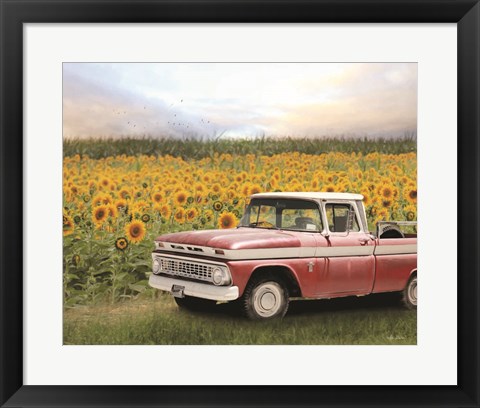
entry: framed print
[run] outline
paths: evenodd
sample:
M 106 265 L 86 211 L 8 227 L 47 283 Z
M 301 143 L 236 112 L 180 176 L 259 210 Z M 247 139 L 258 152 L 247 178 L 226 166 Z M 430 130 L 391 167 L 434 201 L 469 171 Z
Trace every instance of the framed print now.
M 479 6 L 477 1 L 416 2 L 218 2 L 198 1 L 104 2 L 30 2 L 2 0 L 1 82 L 1 354 L 1 406 L 133 406 L 296 405 L 479 406 L 478 266 Z M 417 310 L 417 238 L 420 290 Z

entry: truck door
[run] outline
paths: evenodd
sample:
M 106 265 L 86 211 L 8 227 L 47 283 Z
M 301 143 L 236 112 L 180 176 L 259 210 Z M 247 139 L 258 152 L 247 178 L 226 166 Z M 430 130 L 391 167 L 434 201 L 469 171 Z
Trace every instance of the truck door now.
M 319 264 L 324 263 L 324 268 L 320 268 L 322 272 L 319 277 L 317 292 L 320 296 L 332 294 L 369 294 L 372 290 L 375 277 L 375 262 L 373 253 L 375 248 L 375 241 L 371 239 L 370 235 L 361 222 L 356 202 L 326 202 L 323 208 L 326 220 L 326 232 L 317 235 L 318 244 L 316 250 L 316 256 Z M 347 232 L 347 220 L 349 211 L 355 211 L 352 229 Z

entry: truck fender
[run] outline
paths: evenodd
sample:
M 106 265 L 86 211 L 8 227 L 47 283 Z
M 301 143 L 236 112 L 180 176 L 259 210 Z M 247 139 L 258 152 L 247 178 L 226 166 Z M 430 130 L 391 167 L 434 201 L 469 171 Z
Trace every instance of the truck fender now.
M 301 297 L 301 288 L 299 284 L 299 280 L 297 275 L 293 269 L 289 265 L 281 264 L 266 264 L 255 266 L 251 273 L 248 281 L 249 281 L 260 273 L 274 273 L 276 274 L 280 273 L 280 275 L 287 285 L 290 292 L 291 297 Z

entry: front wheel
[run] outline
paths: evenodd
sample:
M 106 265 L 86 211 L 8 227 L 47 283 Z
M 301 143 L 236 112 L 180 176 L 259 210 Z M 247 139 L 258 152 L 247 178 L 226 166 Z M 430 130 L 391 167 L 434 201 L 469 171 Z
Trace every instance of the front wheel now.
M 182 298 L 174 297 L 175 302 L 180 308 L 185 309 L 191 311 L 199 311 L 203 312 L 208 311 L 212 311 L 217 303 L 211 300 L 200 298 L 193 297 L 189 296 L 186 296 Z
M 265 278 L 258 280 L 252 280 L 247 286 L 242 298 L 244 311 L 247 317 L 253 320 L 264 320 L 284 317 L 287 311 L 289 303 L 289 295 L 284 283 L 271 278 Z
M 404 290 L 403 291 L 403 297 L 402 295 L 403 304 L 409 309 L 416 309 L 417 307 L 417 277 L 418 276 L 414 275 L 409 280 Z

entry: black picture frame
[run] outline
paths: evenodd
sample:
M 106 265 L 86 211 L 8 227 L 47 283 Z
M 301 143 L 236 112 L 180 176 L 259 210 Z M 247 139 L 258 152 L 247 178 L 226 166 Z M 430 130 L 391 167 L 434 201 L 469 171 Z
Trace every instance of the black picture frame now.
M 479 0 L 335 0 L 257 0 L 179 0 L 107 1 L 0 0 L 1 28 L 1 78 L 0 199 L 0 290 L 1 310 L 0 333 L 0 405 L 6 407 L 36 407 L 57 406 L 70 407 L 137 406 L 237 406 L 370 406 L 479 407 L 479 295 L 479 253 L 480 163 L 479 144 L 480 9 Z M 26 386 L 23 382 L 23 214 L 23 23 L 52 23 L 197 22 L 258 22 L 267 23 L 286 22 L 307 23 L 311 22 L 426 23 L 448 22 L 457 24 L 458 34 L 458 191 L 445 191 L 446 196 L 457 194 L 458 202 L 458 386 L 208 386 Z M 448 246 L 450 238 L 447 234 L 444 242 Z

